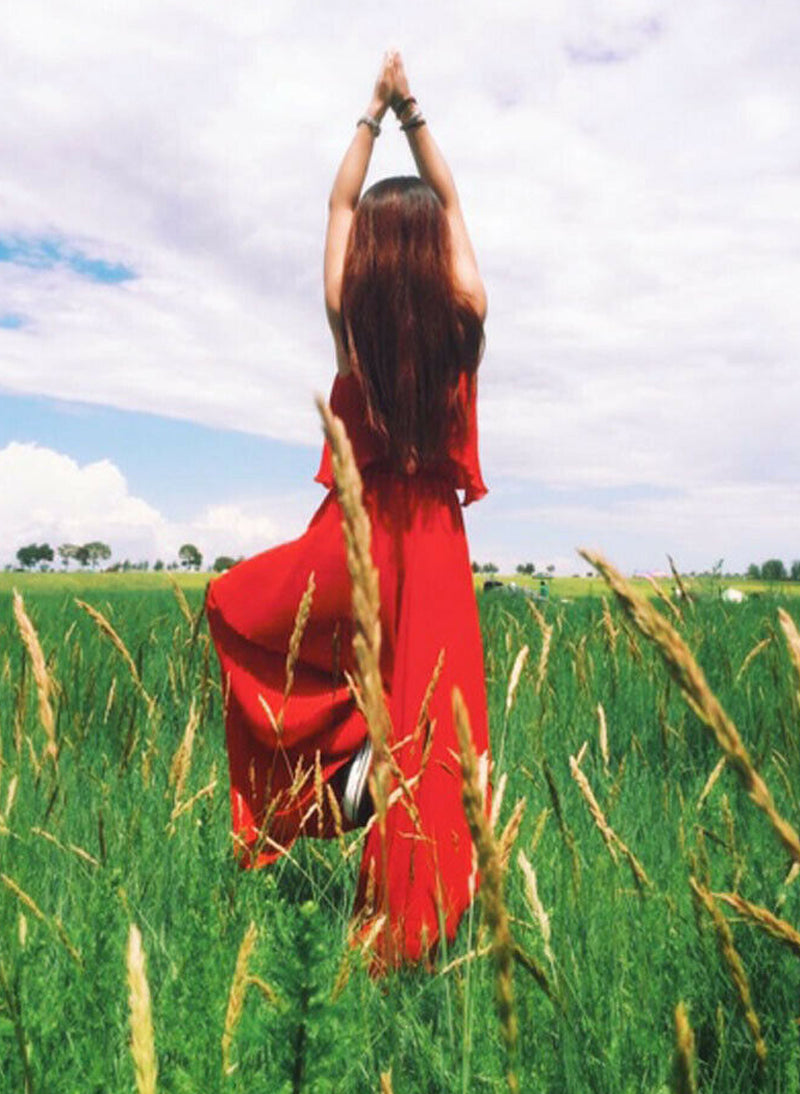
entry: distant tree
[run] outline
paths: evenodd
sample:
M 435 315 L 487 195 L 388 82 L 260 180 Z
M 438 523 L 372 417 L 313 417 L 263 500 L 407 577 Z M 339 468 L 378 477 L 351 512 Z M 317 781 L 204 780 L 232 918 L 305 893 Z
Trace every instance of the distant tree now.
M 66 569 L 71 561 L 75 561 L 78 546 L 74 544 L 66 543 L 59 546 L 57 550 L 63 566 Z
M 178 552 L 178 556 L 180 563 L 184 569 L 192 569 L 199 570 L 202 563 L 202 556 L 195 545 L 188 543 L 181 546 Z
M 231 568 L 235 563 L 235 559 L 229 556 L 218 556 L 215 560 L 212 568 L 214 571 L 219 573 Z
M 800 560 L 796 560 L 791 563 L 790 574 L 791 580 L 796 581 L 800 581 Z
M 756 563 L 751 563 L 748 567 L 746 574 L 748 579 L 757 580 L 761 578 L 761 568 Z
M 547 572 L 552 575 L 554 573 L 555 569 L 555 565 L 553 564 L 549 564 L 546 568 Z
M 110 546 L 100 541 L 90 541 L 80 548 L 84 553 L 88 563 L 94 570 L 100 561 L 107 561 L 111 555 L 111 550 Z
M 28 569 L 38 564 L 41 565 L 47 562 L 52 562 L 55 554 L 49 544 L 44 543 L 39 545 L 35 544 L 30 544 L 19 549 L 16 553 L 16 557 L 22 567 Z
M 787 574 L 784 563 L 779 559 L 769 559 L 762 564 L 761 571 L 761 576 L 763 580 L 770 581 L 777 581 L 786 580 Z
M 471 563 L 471 568 L 473 573 L 477 573 L 481 572 L 482 568 L 481 564 L 474 559 Z
M 154 564 L 153 570 L 157 572 L 163 571 L 164 567 L 164 563 L 162 559 L 157 559 Z
M 531 576 L 535 574 L 536 567 L 534 563 L 530 562 L 517 564 L 516 571 L 517 573 Z
M 482 569 L 484 573 L 493 574 L 498 573 L 498 569 L 497 565 L 492 562 L 489 562 L 483 565 Z
M 75 559 L 83 569 L 89 564 L 90 558 L 88 549 L 86 545 L 82 545 L 76 548 Z

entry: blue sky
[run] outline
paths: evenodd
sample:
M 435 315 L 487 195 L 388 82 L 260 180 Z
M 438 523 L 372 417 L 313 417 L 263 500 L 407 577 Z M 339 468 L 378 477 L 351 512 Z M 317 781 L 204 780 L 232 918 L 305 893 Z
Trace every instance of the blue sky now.
M 731 570 L 770 556 L 800 558 L 800 459 L 797 283 L 800 279 L 800 7 L 788 0 L 707 0 L 701 5 L 634 0 L 483 4 L 431 5 L 411 0 L 398 12 L 348 2 L 215 5 L 135 0 L 123 6 L 31 0 L 0 28 L 3 157 L 0 181 L 0 565 L 32 539 L 107 538 L 118 557 L 172 557 L 187 538 L 205 553 L 252 553 L 302 531 L 321 497 L 312 477 L 320 446 L 313 394 L 329 387 L 334 364 L 321 301 L 322 242 L 328 189 L 387 45 L 403 49 L 413 87 L 454 172 L 490 302 L 479 404 L 483 464 L 491 495 L 466 513 L 473 556 L 508 566 L 524 559 L 574 572 L 578 544 L 602 548 L 625 569 L 662 569 L 668 551 L 687 569 L 705 569 L 723 557 Z M 377 143 L 369 179 L 412 169 L 409 152 L 389 121 Z

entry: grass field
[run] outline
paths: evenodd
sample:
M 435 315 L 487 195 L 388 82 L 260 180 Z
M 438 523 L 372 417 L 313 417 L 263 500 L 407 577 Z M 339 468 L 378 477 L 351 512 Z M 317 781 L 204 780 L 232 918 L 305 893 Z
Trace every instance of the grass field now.
M 180 576 L 181 598 L 165 575 L 0 575 L 0 1091 L 129 1092 L 136 1089 L 126 959 L 131 923 L 142 933 L 160 1090 L 179 1092 L 378 1091 L 388 1072 L 394 1092 L 505 1091 L 508 1062 L 495 1013 L 493 966 L 478 904 L 464 922 L 455 947 L 438 955 L 435 973 L 409 969 L 374 983 L 345 941 L 357 855 L 345 860 L 338 845 L 305 839 L 268 871 L 240 872 L 231 855 L 226 763 L 216 662 L 199 611 L 206 575 Z M 507 776 L 498 828 L 525 799 L 522 823 L 509 860 L 504 892 L 517 953 L 513 975 L 519 1042 L 511 1061 L 522 1090 L 608 1094 L 693 1089 L 673 1074 L 675 1005 L 683 1001 L 694 1036 L 698 1089 L 710 1092 L 800 1092 L 800 935 L 800 881 L 791 881 L 789 853 L 729 762 L 707 789 L 722 752 L 698 714 L 685 703 L 658 650 L 636 632 L 598 582 L 580 579 L 580 590 L 556 582 L 538 620 L 524 598 L 506 590 L 480 596 L 496 785 Z M 797 624 L 800 605 L 782 586 L 736 606 L 707 595 L 672 621 L 698 660 L 788 823 L 800 826 L 800 686 L 778 618 L 779 593 Z M 40 704 L 32 663 L 12 611 L 11 585 L 18 587 L 44 652 L 53 722 Z M 778 917 L 780 941 L 722 899 L 692 895 L 691 876 L 702 893 L 734 893 Z M 522 850 L 536 871 L 539 911 L 516 856 Z M 613 835 L 603 834 L 586 801 L 586 780 Z M 508 682 L 524 646 L 528 648 L 514 696 Z M 77 603 L 76 596 L 101 613 L 119 640 Z M 149 1089 L 145 1050 L 138 1089 Z

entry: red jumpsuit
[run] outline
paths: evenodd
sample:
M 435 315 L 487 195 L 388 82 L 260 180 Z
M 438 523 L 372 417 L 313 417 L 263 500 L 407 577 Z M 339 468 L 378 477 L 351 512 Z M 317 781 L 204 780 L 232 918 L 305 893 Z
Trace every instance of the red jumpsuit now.
M 459 395 L 466 401 L 468 433 L 437 469 L 401 475 L 387 465 L 380 439 L 369 427 L 359 379 L 352 374 L 334 381 L 330 407 L 345 423 L 362 477 L 364 503 L 371 522 L 373 559 L 380 573 L 382 677 L 391 718 L 395 760 L 413 787 L 413 807 L 402 793 L 387 814 L 385 856 L 376 823 L 364 842 L 354 911 L 365 918 L 388 910 L 388 928 L 377 938 L 377 951 L 393 963 L 418 960 L 437 942 L 442 922 L 450 940 L 470 899 L 471 842 L 461 802 L 461 780 L 451 703 L 452 687 L 460 687 L 470 714 L 473 738 L 478 755 L 489 749 L 482 643 L 467 544 L 456 488 L 464 490 L 464 505 L 486 494 L 478 462 L 475 386 L 462 378 Z M 211 584 L 207 599 L 208 618 L 222 671 L 234 838 L 244 866 L 262 865 L 276 859 L 299 836 L 334 836 L 335 823 L 326 792 L 320 816 L 314 770 L 317 763 L 327 783 L 361 746 L 368 731 L 343 675 L 353 671 L 351 596 L 339 507 L 326 443 L 317 478 L 329 491 L 301 538 L 241 562 Z M 312 570 L 316 579 L 313 603 L 300 648 L 294 683 L 282 716 L 286 657 L 297 609 Z M 442 649 L 445 663 L 428 710 L 429 724 L 421 734 L 414 733 L 425 691 Z M 416 783 L 426 739 L 432 730 L 431 746 L 422 777 Z

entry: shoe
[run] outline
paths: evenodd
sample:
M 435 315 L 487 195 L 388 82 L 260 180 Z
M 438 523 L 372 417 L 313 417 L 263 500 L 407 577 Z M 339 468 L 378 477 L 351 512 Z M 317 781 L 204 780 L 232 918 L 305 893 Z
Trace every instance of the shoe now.
M 349 823 L 362 827 L 373 813 L 373 805 L 368 788 L 368 780 L 372 764 L 372 742 L 368 736 L 362 746 L 345 768 L 346 773 L 342 798 L 342 810 Z

